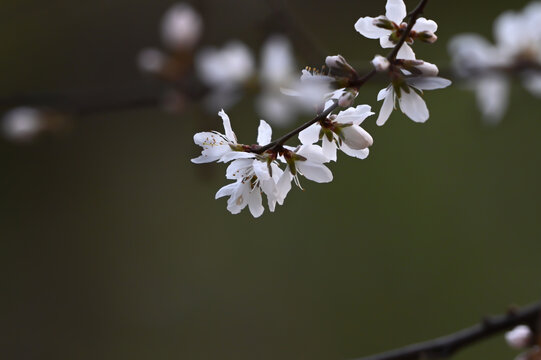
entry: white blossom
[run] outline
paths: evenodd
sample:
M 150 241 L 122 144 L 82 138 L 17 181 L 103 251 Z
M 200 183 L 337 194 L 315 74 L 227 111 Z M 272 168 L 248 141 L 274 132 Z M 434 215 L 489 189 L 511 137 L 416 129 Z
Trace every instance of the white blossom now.
M 332 181 L 333 177 L 332 172 L 323 164 L 329 161 L 327 157 L 323 153 L 322 148 L 316 145 L 307 144 L 298 147 L 294 149 L 290 147 L 286 147 L 288 151 L 285 155 L 285 160 L 287 167 L 281 176 L 277 184 L 278 196 L 278 201 L 283 201 L 291 188 L 292 179 L 298 187 L 302 188 L 300 184 L 299 175 L 301 175 L 312 181 L 320 183 L 327 183 Z
M 384 100 L 376 122 L 378 126 L 384 125 L 398 101 L 399 109 L 412 120 L 416 122 L 425 122 L 429 117 L 429 112 L 425 102 L 422 97 L 422 90 L 431 90 L 444 88 L 450 85 L 452 81 L 435 76 L 429 76 L 434 73 L 434 67 L 437 75 L 437 67 L 432 64 L 427 65 L 426 61 L 422 67 L 414 66 L 422 73 L 419 75 L 407 75 L 399 78 L 378 93 L 377 100 L 379 101 Z M 423 75 L 423 71 L 428 71 L 428 76 Z M 408 73 L 410 71 L 403 71 Z
M 282 175 L 284 173 L 273 160 L 263 155 L 258 155 L 254 154 L 254 158 L 248 158 L 238 159 L 234 161 L 228 166 L 225 178 L 236 181 L 221 188 L 216 194 L 216 199 L 226 196 L 229 196 L 227 208 L 232 214 L 239 214 L 247 205 L 253 217 L 258 217 L 264 212 L 264 208 L 262 204 L 262 192 L 267 196 L 269 211 L 274 211 L 276 203 L 282 204 L 283 200 L 278 193 L 277 183 Z M 270 127 L 265 121 L 261 120 L 258 132 L 258 145 L 265 145 L 270 142 L 272 131 Z
M 200 15 L 189 5 L 185 3 L 179 3 L 172 6 L 164 15 L 162 21 L 162 40 L 167 47 L 173 50 L 181 49 L 182 50 L 192 48 L 200 38 L 203 30 L 203 21 Z
M 373 140 L 369 133 L 360 127 L 360 124 L 369 116 L 374 114 L 369 105 L 360 105 L 355 108 L 350 108 L 328 118 L 322 123 L 316 123 L 299 133 L 299 139 L 301 143 L 307 145 L 322 141 L 322 151 L 329 161 L 337 161 L 337 149 L 341 150 L 346 154 L 353 157 L 364 159 L 368 156 L 369 152 L 368 147 L 373 144 Z
M 191 161 L 196 164 L 205 163 L 216 161 L 221 162 L 226 162 L 240 158 L 251 158 L 255 156 L 255 154 L 243 151 L 242 145 L 238 144 L 236 136 L 232 129 L 229 116 L 222 110 L 219 113 L 223 121 L 223 126 L 226 134 L 222 134 L 214 131 L 212 132 L 202 132 L 194 134 L 194 142 L 203 148 L 202 153 L 199 157 L 192 159 Z
M 2 129 L 5 137 L 14 141 L 29 141 L 35 138 L 44 128 L 44 118 L 42 112 L 34 108 L 28 107 L 20 107 L 11 110 L 4 115 L 2 121 Z
M 407 25 L 404 21 L 407 14 L 406 7 L 403 0 L 387 0 L 386 7 L 386 14 L 375 18 L 371 17 L 362 17 L 355 23 L 355 29 L 362 35 L 368 38 L 380 40 L 380 45 L 384 48 L 393 48 L 398 42 Z M 412 43 L 415 38 L 429 42 L 434 42 L 437 38 L 434 33 L 437 31 L 437 24 L 433 21 L 420 16 L 417 20 L 404 44 L 400 48 L 398 54 L 398 58 L 407 59 L 415 59 L 415 55 L 408 43 Z
M 521 349 L 529 346 L 532 339 L 533 334 L 531 330 L 528 326 L 524 325 L 519 325 L 510 331 L 505 334 L 505 338 L 508 345 L 513 348 L 517 349 Z

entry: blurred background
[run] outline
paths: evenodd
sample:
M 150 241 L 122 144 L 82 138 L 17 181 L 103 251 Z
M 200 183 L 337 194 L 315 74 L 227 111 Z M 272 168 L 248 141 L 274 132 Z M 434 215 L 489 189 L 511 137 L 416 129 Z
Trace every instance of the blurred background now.
M 425 95 L 431 114 L 428 123 L 419 126 L 395 111 L 385 127 L 375 127 L 375 115 L 364 123 L 375 140 L 369 158 L 362 161 L 344 156 L 330 166 L 336 179 L 330 184 L 303 183 L 305 191 L 294 188 L 283 206 L 254 220 L 247 210 L 231 216 L 224 199 L 214 200 L 214 193 L 226 183 L 224 164 L 194 165 L 189 160 L 201 152 L 192 139 L 195 132 L 222 128 L 219 116 L 207 113 L 197 101 L 172 114 L 150 104 L 116 111 L 91 111 L 72 120 L 69 131 L 23 143 L 0 139 L 0 201 L 1 357 L 7 359 L 347 359 L 367 355 L 452 332 L 476 322 L 484 315 L 503 312 L 511 304 L 523 305 L 539 299 L 539 274 L 541 197 L 540 102 L 517 85 L 513 89 L 508 112 L 500 125 L 488 126 L 481 121 L 473 94 L 457 85 Z M 116 0 L 72 1 L 3 0 L 0 4 L 1 79 L 0 92 L 3 108 L 23 97 L 47 105 L 50 100 L 86 107 L 161 93 L 164 84 L 141 74 L 135 60 L 141 48 L 160 45 L 160 20 L 173 1 Z M 325 56 L 340 53 L 362 70 L 375 53 L 382 53 L 377 42 L 363 38 L 352 28 L 358 17 L 382 14 L 385 1 L 299 1 L 197 0 L 190 3 L 203 16 L 204 30 L 200 44 L 220 46 L 233 38 L 245 42 L 257 55 L 266 36 L 277 31 L 290 37 L 299 67 L 322 65 Z M 425 14 L 440 24 L 435 45 L 417 44 L 416 55 L 448 70 L 447 42 L 454 33 L 477 32 L 491 39 L 493 18 L 508 8 L 521 9 L 527 1 L 429 1 Z M 254 108 L 254 94 L 248 94 L 228 111 L 240 142 L 254 142 L 259 118 Z M 498 337 L 457 354 L 455 359 L 512 359 L 516 354 Z M 365 86 L 356 101 L 380 109 L 375 97 L 383 82 Z M 407 0 L 410 10 L 417 3 Z

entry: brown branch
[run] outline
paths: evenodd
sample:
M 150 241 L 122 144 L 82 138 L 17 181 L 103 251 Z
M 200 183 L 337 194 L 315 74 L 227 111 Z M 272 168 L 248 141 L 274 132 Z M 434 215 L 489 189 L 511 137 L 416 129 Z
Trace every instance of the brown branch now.
M 511 310 L 506 314 L 486 318 L 478 324 L 449 335 L 432 340 L 407 346 L 402 348 L 358 359 L 356 360 L 402 360 L 435 359 L 449 357 L 459 350 L 491 336 L 513 328 L 518 325 L 528 325 L 536 334 L 539 330 L 538 327 L 541 314 L 541 302 L 517 310 Z

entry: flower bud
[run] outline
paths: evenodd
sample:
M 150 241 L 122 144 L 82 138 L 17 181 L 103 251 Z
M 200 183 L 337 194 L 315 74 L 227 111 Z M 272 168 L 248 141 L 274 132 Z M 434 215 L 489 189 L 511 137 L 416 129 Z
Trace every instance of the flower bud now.
M 416 38 L 424 42 L 432 44 L 433 43 L 437 40 L 437 36 L 433 33 L 428 31 L 424 31 L 416 34 Z
M 378 27 L 381 28 L 389 30 L 394 30 L 394 27 L 392 21 L 391 21 L 384 16 L 379 16 L 373 20 L 373 24 Z
M 166 12 L 162 21 L 162 38 L 165 45 L 174 50 L 179 50 L 189 49 L 193 47 L 199 39 L 202 33 L 203 27 L 203 22 L 201 16 L 190 6 L 184 3 L 180 3 L 175 5 Z
M 422 75 L 427 76 L 437 76 L 439 72 L 439 71 L 436 65 L 431 63 L 425 62 L 424 61 L 421 65 L 415 66 L 417 69 L 421 71 Z
M 349 65 L 344 57 L 340 55 L 336 55 L 334 56 L 327 56 L 325 61 L 327 66 L 330 70 L 329 75 L 342 77 L 349 78 L 357 78 L 357 73 L 350 64 Z
M 342 128 L 340 134 L 343 141 L 350 148 L 355 150 L 359 150 L 367 148 L 373 144 L 373 139 L 370 134 L 360 127 L 361 126 L 351 125 Z
M 439 72 L 437 66 L 431 63 L 420 60 L 401 60 L 400 64 L 402 68 L 406 70 L 411 72 L 412 74 L 426 76 L 437 76 Z
M 381 72 L 388 70 L 390 66 L 390 63 L 387 58 L 384 57 L 380 55 L 376 55 L 372 61 L 371 62 L 374 67 L 375 67 L 376 71 Z
M 529 346 L 532 338 L 532 333 L 531 329 L 527 326 L 523 325 L 519 325 L 512 330 L 506 333 L 505 336 L 506 341 L 510 347 L 517 349 L 525 348 Z

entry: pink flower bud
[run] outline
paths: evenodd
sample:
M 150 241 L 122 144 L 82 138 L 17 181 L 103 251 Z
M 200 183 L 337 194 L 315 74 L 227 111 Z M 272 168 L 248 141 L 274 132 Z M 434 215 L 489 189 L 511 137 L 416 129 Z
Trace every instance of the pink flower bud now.
M 371 62 L 372 64 L 378 72 L 382 72 L 388 70 L 390 65 L 390 63 L 387 58 L 384 57 L 380 55 L 376 55 L 372 61 Z
M 514 348 L 519 349 L 527 347 L 530 343 L 532 337 L 532 333 L 531 329 L 527 326 L 523 325 L 519 325 L 512 330 L 506 333 L 505 336 L 506 341 L 510 347 Z

